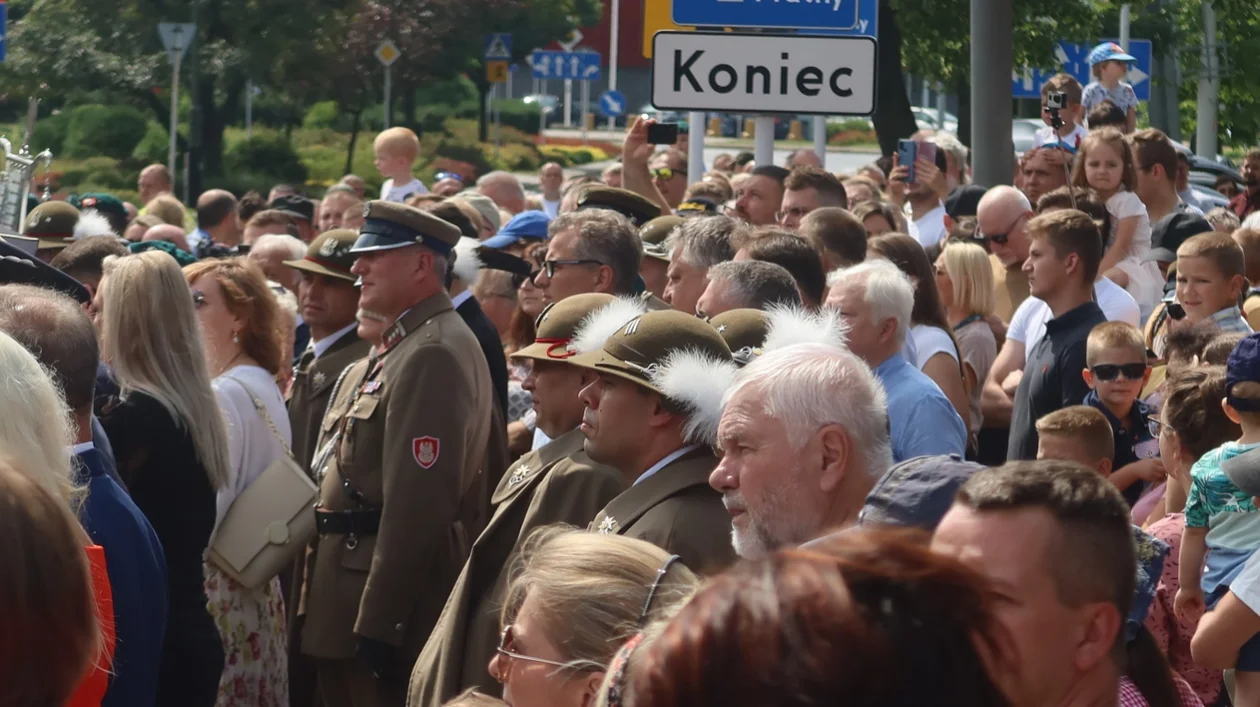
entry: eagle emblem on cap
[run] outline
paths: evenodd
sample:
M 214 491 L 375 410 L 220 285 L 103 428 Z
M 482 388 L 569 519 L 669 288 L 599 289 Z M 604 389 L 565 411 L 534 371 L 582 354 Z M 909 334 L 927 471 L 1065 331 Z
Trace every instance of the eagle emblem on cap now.
M 322 257 L 334 257 L 337 253 L 337 244 L 336 240 L 332 238 L 327 238 L 322 245 L 319 252 Z

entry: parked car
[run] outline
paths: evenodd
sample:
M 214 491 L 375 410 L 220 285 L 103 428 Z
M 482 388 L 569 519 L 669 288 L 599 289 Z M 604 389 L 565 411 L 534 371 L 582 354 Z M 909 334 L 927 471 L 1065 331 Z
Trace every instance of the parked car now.
M 1016 154 L 1020 156 L 1033 148 L 1036 132 L 1045 125 L 1040 119 L 1014 119 L 1012 126 L 1012 138 Z
M 943 123 L 939 120 L 940 114 L 937 109 L 929 107 L 912 106 L 911 111 L 920 130 L 927 129 L 942 130 L 956 134 L 958 129 L 958 117 L 948 112 L 944 112 L 944 119 Z

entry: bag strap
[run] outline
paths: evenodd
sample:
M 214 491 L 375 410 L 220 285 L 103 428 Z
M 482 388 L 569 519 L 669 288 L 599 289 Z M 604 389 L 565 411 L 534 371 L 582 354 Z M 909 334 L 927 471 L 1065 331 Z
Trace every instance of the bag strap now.
M 295 457 L 290 446 L 279 432 L 264 404 L 261 400 L 247 384 L 234 376 L 228 375 L 223 376 L 235 382 L 245 389 L 256 409 L 266 421 L 274 437 L 279 441 L 288 457 L 296 461 Z

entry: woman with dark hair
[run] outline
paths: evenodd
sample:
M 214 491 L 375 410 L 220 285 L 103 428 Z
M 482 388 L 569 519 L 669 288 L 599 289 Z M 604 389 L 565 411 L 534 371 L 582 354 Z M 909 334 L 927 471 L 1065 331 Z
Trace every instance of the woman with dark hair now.
M 934 381 L 950 401 L 964 422 L 970 419 L 969 394 L 965 384 L 959 346 L 950 326 L 937 284 L 933 267 L 921 245 L 912 237 L 901 234 L 887 234 L 869 239 L 868 252 L 871 257 L 880 257 L 891 262 L 909 276 L 915 287 L 915 296 L 910 328 L 903 353 L 906 359 Z
M 605 690 L 608 704 L 623 707 L 738 707 L 842 705 L 849 707 L 890 707 L 950 704 L 984 707 L 1007 705 L 1001 685 L 1014 677 L 1009 640 L 991 613 L 996 596 L 982 577 L 953 559 L 936 555 L 902 532 L 866 532 L 841 535 L 811 550 L 782 550 L 760 561 L 742 563 L 712 580 L 635 656 L 632 647 L 614 660 Z
M 508 357 L 509 394 L 508 422 L 513 423 L 527 417 L 532 410 L 532 397 L 521 386 L 530 371 L 530 365 L 523 360 L 510 357 L 514 353 L 534 342 L 535 332 L 535 321 L 545 307 L 542 289 L 535 285 L 534 277 L 541 268 L 546 251 L 546 244 L 536 244 L 527 249 L 524 258 L 531 268 L 531 273 L 527 276 L 514 274 L 513 279 L 517 289 L 516 307 L 503 338 L 504 350 Z

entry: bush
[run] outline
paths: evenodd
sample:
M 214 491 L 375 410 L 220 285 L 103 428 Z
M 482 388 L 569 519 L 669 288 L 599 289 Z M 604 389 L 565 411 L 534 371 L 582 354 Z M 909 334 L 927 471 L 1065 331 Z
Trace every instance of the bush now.
M 302 127 L 308 129 L 330 129 L 335 127 L 339 114 L 339 109 L 336 101 L 323 101 L 314 104 L 306 113 L 302 122 Z
M 530 135 L 538 135 L 541 111 L 537 104 L 527 104 L 521 99 L 503 99 L 494 102 L 500 113 L 501 121 L 504 126 L 510 126 Z
M 86 182 L 92 184 L 108 187 L 104 191 L 111 192 L 116 189 L 126 188 L 135 184 L 135 180 L 130 180 L 117 168 L 104 168 L 93 171 L 87 175 Z
M 477 175 L 482 175 L 494 170 L 487 156 L 486 151 L 480 143 L 465 141 L 452 138 L 444 138 L 438 144 L 435 150 L 434 161 L 444 158 L 466 163 L 473 167 Z
M 161 125 L 155 121 L 150 121 L 147 125 L 144 136 L 131 153 L 132 160 L 143 164 L 160 163 L 165 163 L 169 150 L 169 136 L 167 130 Z
M 66 157 L 89 157 L 103 155 L 120 159 L 129 157 L 146 134 L 148 122 L 141 112 L 128 106 L 85 105 L 74 108 L 71 112 L 63 149 Z
M 52 151 L 54 158 L 61 157 L 69 125 L 69 116 L 64 113 L 58 113 L 39 120 L 35 126 L 31 141 L 31 151 L 37 153 L 47 149 Z
M 232 145 L 227 151 L 224 158 L 224 165 L 227 175 L 266 175 L 272 183 L 281 182 L 296 184 L 305 184 L 309 172 L 290 143 L 279 136 L 256 136 Z
M 537 149 L 532 146 L 517 144 L 505 144 L 501 147 L 499 159 L 495 167 L 499 169 L 516 172 L 532 172 L 538 170 L 542 164 L 542 158 Z

